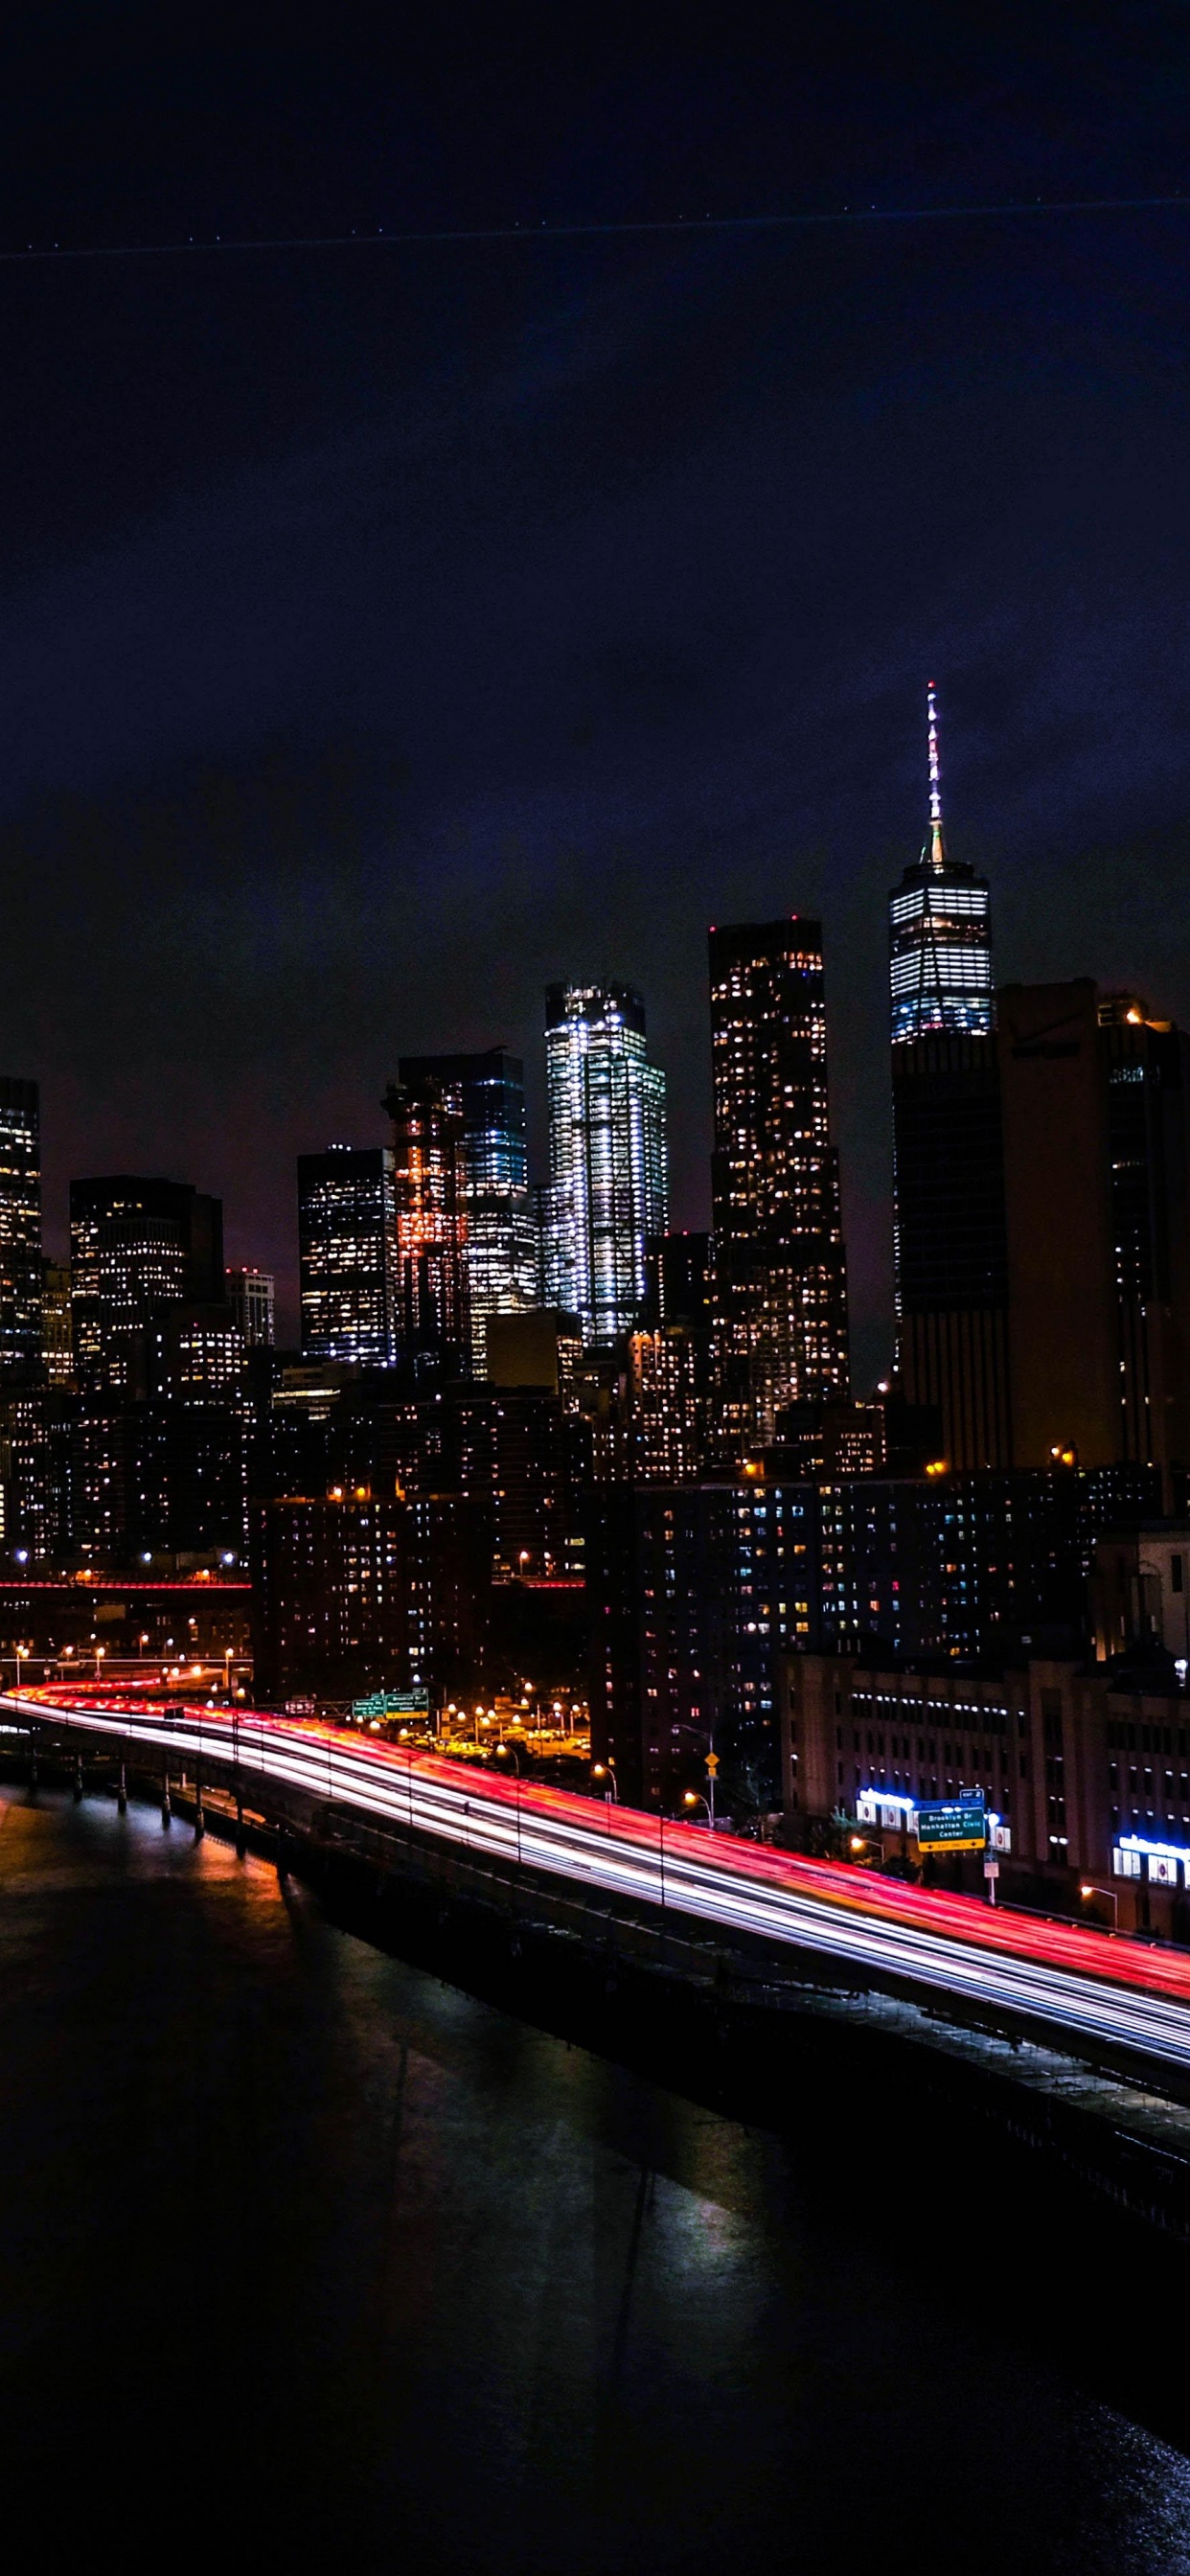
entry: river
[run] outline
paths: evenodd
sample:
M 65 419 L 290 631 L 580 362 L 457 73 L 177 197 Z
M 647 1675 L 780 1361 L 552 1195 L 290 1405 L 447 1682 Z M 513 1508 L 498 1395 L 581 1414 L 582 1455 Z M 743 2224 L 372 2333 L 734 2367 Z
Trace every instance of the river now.
M 804 2141 L 759 2135 L 509 2018 L 335 1929 L 303 1888 L 156 1813 L 9 1789 L 0 1808 L 0 2405 L 10 2543 L 23 2506 L 41 2548 L 114 2548 L 133 2566 L 182 2554 L 483 2576 L 691 2576 L 759 2563 L 800 2576 L 906 2552 L 917 2567 L 1172 2576 L 1190 2567 L 1190 2405 L 1179 2357 L 1190 2322 L 1183 2275 L 1156 2241 L 1125 2279 L 1111 2229 L 1025 2213 L 982 2163 L 969 2177 L 949 2171 L 946 2133 L 912 2207 L 884 2174 L 878 2102 L 869 2135 L 842 2164 Z

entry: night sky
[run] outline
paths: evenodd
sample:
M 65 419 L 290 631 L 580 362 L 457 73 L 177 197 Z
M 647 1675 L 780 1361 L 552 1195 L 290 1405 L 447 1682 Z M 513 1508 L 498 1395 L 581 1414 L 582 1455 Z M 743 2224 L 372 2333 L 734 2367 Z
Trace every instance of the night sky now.
M 72 1173 L 162 1169 L 225 1195 L 230 1255 L 277 1268 L 294 1311 L 294 1155 L 329 1141 L 381 1141 L 380 1094 L 400 1052 L 508 1043 L 528 1059 L 539 1172 L 542 986 L 602 972 L 639 982 L 670 1087 L 675 1222 L 708 1219 L 707 921 L 819 911 L 825 923 L 833 1074 L 860 1374 L 884 1364 L 889 1300 L 885 894 L 924 834 L 924 682 L 937 679 L 950 847 L 989 871 L 1001 978 L 1092 973 L 1190 1019 L 1186 881 L 1190 21 L 1183 6 L 1073 10 L 821 9 L 772 50 L 742 37 L 699 41 L 677 11 L 630 35 L 606 12 L 439 12 L 379 45 L 339 10 L 300 41 L 294 18 L 60 8 L 6 40 L 0 96 L 0 251 L 351 234 L 358 246 L 1 262 L 0 819 L 4 868 L 0 1069 L 42 1081 L 48 1240 L 61 1246 Z M 899 211 L 1177 194 L 1181 207 L 898 221 Z M 699 232 L 702 218 L 875 210 L 858 223 Z M 520 238 L 391 246 L 375 233 L 512 226 Z M 549 227 L 676 218 L 689 230 L 564 238 Z

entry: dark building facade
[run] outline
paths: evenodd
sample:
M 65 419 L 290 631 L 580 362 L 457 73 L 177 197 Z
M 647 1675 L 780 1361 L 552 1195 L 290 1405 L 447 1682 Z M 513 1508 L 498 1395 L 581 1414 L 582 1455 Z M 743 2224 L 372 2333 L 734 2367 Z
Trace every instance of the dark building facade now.
M 40 1127 L 37 1083 L 7 1078 L 0 1080 L 0 1379 L 37 1380 L 43 1370 Z
M 1012 1458 L 1005 1181 L 998 1054 L 994 1036 L 940 1032 L 897 1044 L 892 1059 L 894 1146 L 894 1263 L 898 1378 L 906 1403 L 937 1410 L 944 1460 L 960 1469 L 1006 1467 Z
M 837 1152 L 830 1140 L 821 925 L 797 916 L 779 922 L 714 928 L 709 934 L 714 1116 L 712 1175 L 714 1256 L 712 1299 L 716 1381 L 716 1434 L 726 1464 L 759 1439 L 772 1438 L 776 1411 L 788 1403 L 846 1394 L 848 1385 L 847 1297 Z
M 252 1569 L 257 1690 L 262 1699 L 275 1702 L 293 1694 L 346 1698 L 378 1688 L 409 1690 L 424 1686 L 437 1705 L 472 1686 L 482 1658 L 488 1613 L 489 1565 L 480 1515 L 466 1496 L 441 1494 L 400 1500 L 347 1496 L 284 1500 L 252 1506 Z
M 374 1367 L 391 1365 L 398 1353 L 400 1317 L 397 1248 L 395 1167 L 392 1149 L 334 1146 L 324 1153 L 301 1156 L 298 1162 L 298 1215 L 302 1351 L 310 1356 Z
M 222 1202 L 187 1185 L 157 1178 L 118 1175 L 72 1182 L 70 1194 L 72 1300 L 75 1374 L 83 1391 L 135 1398 L 145 1392 L 145 1334 L 160 1308 L 184 1299 L 219 1302 L 224 1294 Z
M 747 1803 L 774 1805 L 776 1798 L 775 1656 L 816 1612 L 819 1586 L 812 1513 L 805 1492 L 738 1482 L 606 1487 L 586 1497 L 587 1584 L 591 1639 L 589 1685 L 593 1755 L 615 1768 L 619 1794 L 631 1803 L 664 1808 L 673 1804 L 687 1784 L 703 1786 L 706 1754 L 713 1750 L 725 1764 L 725 1780 Z
M 889 1856 L 915 1853 L 911 1819 L 919 1802 L 982 1789 L 987 1811 L 996 1815 L 1002 1890 L 1045 1903 L 1047 1895 L 1096 1922 L 1164 1932 L 1184 1939 L 1190 1929 L 1190 1703 L 1184 1694 L 1076 1661 L 1036 1658 L 1004 1671 L 904 1669 L 840 1656 L 784 1658 L 779 1675 L 783 1809 L 798 1836 L 836 1814 L 855 1820 Z M 981 1886 L 978 1855 L 943 1866 Z
M 1061 985 L 1006 988 L 1000 998 L 1000 1046 L 1004 1123 L 1014 1461 L 1040 1466 L 1057 1449 L 1072 1448 L 1087 1465 L 1126 1460 L 1160 1469 L 1170 1498 L 1172 1474 L 1190 1458 L 1190 1039 L 1130 996 L 1102 995 L 1088 978 Z

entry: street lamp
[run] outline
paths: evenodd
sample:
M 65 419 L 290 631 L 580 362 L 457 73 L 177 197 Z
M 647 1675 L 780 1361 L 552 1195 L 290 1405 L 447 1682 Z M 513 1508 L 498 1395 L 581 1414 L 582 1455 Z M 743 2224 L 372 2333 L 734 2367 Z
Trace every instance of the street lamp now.
M 1079 1896 L 1084 1900 L 1094 1897 L 1104 1897 L 1111 1902 L 1113 1909 L 1113 1931 L 1118 1933 L 1118 1891 L 1110 1887 L 1101 1887 L 1089 1882 L 1080 1883 Z
M 708 1830 L 713 1830 L 714 1824 L 713 1810 L 708 1798 L 691 1790 L 684 1793 L 683 1804 L 688 1810 L 700 1804 L 706 1809 L 708 1817 Z
M 592 1766 L 592 1778 L 609 1783 L 604 1791 L 605 1801 L 609 1803 L 615 1801 L 618 1805 L 618 1788 L 615 1776 L 614 1761 L 606 1764 L 597 1763 Z

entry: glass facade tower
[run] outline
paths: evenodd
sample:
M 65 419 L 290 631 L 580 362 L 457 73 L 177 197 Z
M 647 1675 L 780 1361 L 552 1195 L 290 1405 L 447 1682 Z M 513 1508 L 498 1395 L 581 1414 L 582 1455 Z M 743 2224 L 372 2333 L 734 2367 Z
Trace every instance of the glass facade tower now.
M 189 1186 L 162 1178 L 118 1175 L 74 1181 L 70 1191 L 71 1271 L 75 1370 L 82 1389 L 125 1396 L 134 1394 L 144 1371 L 144 1334 L 161 1307 L 185 1299 L 218 1303 L 225 1295 L 222 1202 Z
M 546 1058 L 551 1178 L 543 1209 L 543 1282 L 545 1303 L 579 1315 L 586 1344 L 607 1343 L 632 1328 L 647 1287 L 646 1250 L 649 1237 L 666 1232 L 668 1200 L 664 1074 L 648 1060 L 644 1002 L 632 988 L 608 983 L 600 986 L 552 986 L 547 989 Z
M 394 1158 L 391 1149 L 338 1146 L 298 1160 L 300 1299 L 302 1349 L 313 1356 L 376 1367 L 390 1365 L 397 1356 L 397 1280 Z
M 523 1063 L 500 1048 L 479 1053 L 400 1058 L 398 1079 L 384 1102 L 393 1118 L 398 1174 L 398 1221 L 403 1265 L 430 1265 L 442 1273 L 437 1305 L 458 1346 L 468 1348 L 474 1375 L 487 1373 L 487 1329 L 490 1316 L 524 1311 L 537 1303 L 537 1239 L 528 1186 Z
M 976 1036 L 990 1033 L 994 1020 L 988 885 L 969 865 L 951 860 L 946 853 L 942 815 L 935 693 L 931 682 L 927 697 L 930 798 L 929 832 L 919 860 L 908 868 L 890 899 L 891 1028 L 894 1045 L 942 1032 Z

